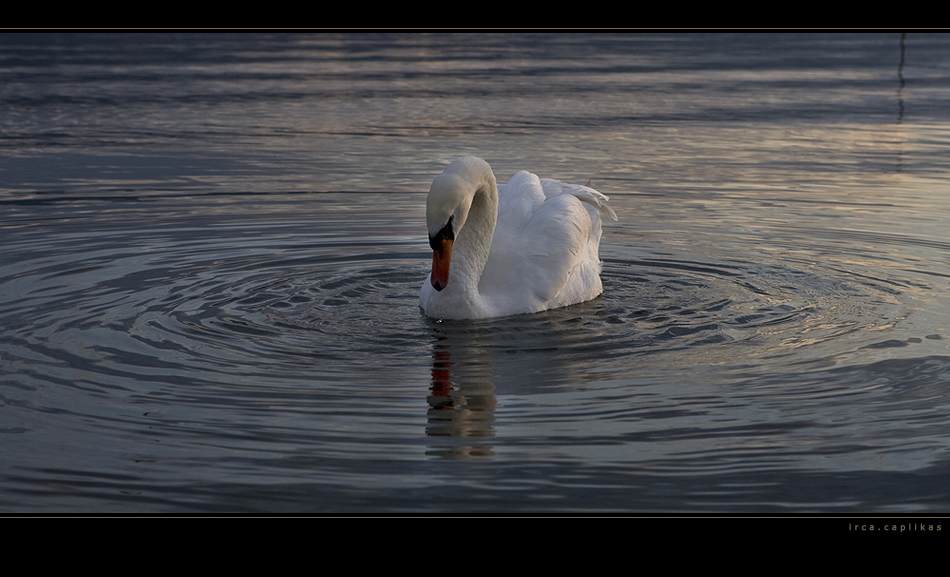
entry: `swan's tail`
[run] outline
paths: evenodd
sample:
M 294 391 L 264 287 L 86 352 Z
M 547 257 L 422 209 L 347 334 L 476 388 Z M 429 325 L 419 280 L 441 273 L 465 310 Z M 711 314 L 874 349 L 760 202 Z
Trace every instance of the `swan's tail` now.
M 540 179 L 545 196 L 550 197 L 562 194 L 570 194 L 587 203 L 597 208 L 602 215 L 616 221 L 618 220 L 616 213 L 607 203 L 609 199 L 607 196 L 594 189 L 587 186 L 566 183 L 552 179 Z

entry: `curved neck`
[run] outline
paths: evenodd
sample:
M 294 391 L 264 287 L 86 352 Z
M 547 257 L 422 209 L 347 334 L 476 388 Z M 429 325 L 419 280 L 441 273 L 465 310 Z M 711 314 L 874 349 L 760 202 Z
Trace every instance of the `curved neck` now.
M 497 219 L 498 195 L 494 175 L 489 172 L 488 176 L 478 180 L 473 187 L 471 204 L 465 224 L 459 231 L 453 247 L 453 261 L 451 274 L 457 282 L 458 289 L 467 292 L 477 292 L 479 282 L 488 259 Z M 449 286 L 453 285 L 451 280 Z

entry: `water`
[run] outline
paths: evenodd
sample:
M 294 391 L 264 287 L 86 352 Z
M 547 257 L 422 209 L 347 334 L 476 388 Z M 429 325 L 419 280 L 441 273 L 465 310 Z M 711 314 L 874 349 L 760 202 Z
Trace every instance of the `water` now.
M 849 35 L 29 35 L 0 34 L 0 476 L 0 512 L 418 512 L 811 512 L 926 513 L 950 510 L 950 243 L 945 228 L 950 219 L 950 37 L 911 34 Z M 594 186 L 609 196 L 621 220 L 606 225 L 601 251 L 605 294 L 594 301 L 546 313 L 475 322 L 438 322 L 422 316 L 416 299 L 430 262 L 424 219 L 425 191 L 446 163 L 466 153 L 486 158 L 502 182 L 519 169 Z

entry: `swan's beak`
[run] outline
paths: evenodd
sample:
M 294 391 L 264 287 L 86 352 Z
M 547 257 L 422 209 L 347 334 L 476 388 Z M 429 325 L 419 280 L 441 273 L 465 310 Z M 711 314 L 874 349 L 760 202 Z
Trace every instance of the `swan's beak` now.
M 437 291 L 441 291 L 446 287 L 448 282 L 451 252 L 453 240 L 446 238 L 441 238 L 438 246 L 433 252 L 433 258 L 432 271 L 430 279 L 432 285 Z

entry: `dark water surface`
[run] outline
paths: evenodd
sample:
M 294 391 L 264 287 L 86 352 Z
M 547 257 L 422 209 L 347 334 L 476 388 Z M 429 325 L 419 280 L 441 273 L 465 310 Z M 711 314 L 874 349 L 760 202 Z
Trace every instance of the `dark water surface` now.
M 291 35 L 0 35 L 0 512 L 773 512 L 923 513 L 950 512 L 950 37 L 918 35 Z M 423 209 L 429 183 L 454 157 L 483 156 L 503 182 L 518 170 L 591 185 L 608 195 L 621 220 L 606 225 L 602 246 L 605 294 L 595 301 L 546 313 L 475 322 L 436 322 L 420 313 L 417 295 L 430 263 Z

